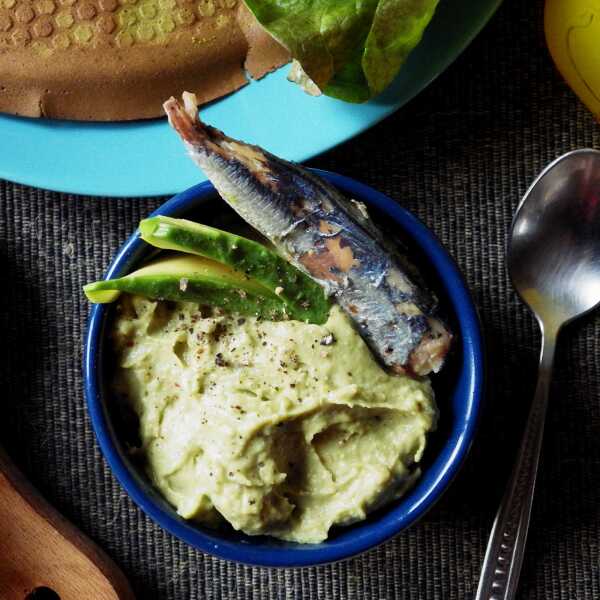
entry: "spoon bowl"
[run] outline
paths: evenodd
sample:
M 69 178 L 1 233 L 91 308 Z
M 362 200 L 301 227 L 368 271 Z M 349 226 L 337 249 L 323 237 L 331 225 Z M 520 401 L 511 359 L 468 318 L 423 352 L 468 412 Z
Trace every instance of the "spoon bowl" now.
M 551 163 L 539 176 L 525 195 L 517 211 L 513 222 L 508 253 L 508 267 L 515 290 L 536 315 L 542 326 L 557 328 L 594 308 L 600 301 L 600 151 L 585 149 L 568 153 Z

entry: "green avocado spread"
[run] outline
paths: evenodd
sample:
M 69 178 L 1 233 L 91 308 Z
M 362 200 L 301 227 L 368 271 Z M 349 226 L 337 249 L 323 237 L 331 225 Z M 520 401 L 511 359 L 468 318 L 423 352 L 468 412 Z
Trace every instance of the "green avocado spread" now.
M 226 314 L 191 303 L 158 302 L 123 294 L 112 331 L 117 360 L 115 387 L 117 398 L 131 406 L 139 418 L 141 449 L 149 478 L 182 517 L 214 526 L 224 519 L 236 529 L 251 535 L 266 534 L 297 542 L 318 542 L 327 538 L 330 527 L 364 519 L 368 511 L 403 494 L 419 474 L 418 464 L 425 446 L 427 432 L 435 427 L 437 415 L 430 382 L 386 373 L 373 358 L 370 351 L 341 309 L 334 304 L 326 324 L 316 325 L 291 320 L 275 322 Z

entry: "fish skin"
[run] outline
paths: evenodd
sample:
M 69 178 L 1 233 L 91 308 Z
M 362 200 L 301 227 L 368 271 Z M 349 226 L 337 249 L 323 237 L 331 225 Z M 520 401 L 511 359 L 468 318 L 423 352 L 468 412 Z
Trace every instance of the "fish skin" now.
M 437 301 L 428 291 L 413 282 L 403 266 L 404 262 L 389 245 L 359 203 L 349 201 L 331 185 L 307 170 L 277 157 L 258 147 L 234 140 L 199 120 L 193 95 L 184 94 L 184 108 L 172 97 L 164 105 L 170 124 L 179 133 L 191 157 L 204 172 L 224 199 L 242 218 L 268 238 L 287 259 L 322 285 L 352 319 L 361 334 L 381 362 L 395 372 L 422 375 L 439 371 L 451 344 L 452 334 L 436 315 Z

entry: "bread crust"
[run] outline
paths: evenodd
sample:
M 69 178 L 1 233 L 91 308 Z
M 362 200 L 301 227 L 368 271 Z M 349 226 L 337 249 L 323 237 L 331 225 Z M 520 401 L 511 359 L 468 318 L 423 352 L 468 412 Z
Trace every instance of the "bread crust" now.
M 257 78 L 290 60 L 287 51 L 262 30 L 242 3 L 230 0 L 0 0 L 0 111 L 24 116 L 99 121 L 144 119 L 162 116 L 162 102 L 171 95 L 178 96 L 185 90 L 194 92 L 202 104 L 235 91 L 247 83 L 245 67 L 251 76 Z

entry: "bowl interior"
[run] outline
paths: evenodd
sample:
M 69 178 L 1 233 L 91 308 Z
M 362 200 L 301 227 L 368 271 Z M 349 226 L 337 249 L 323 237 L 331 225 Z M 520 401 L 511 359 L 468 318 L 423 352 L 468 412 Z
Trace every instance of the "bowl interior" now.
M 251 537 L 230 528 L 216 531 L 183 520 L 151 485 L 139 465 L 133 463 L 126 449 L 122 419 L 111 398 L 107 383 L 110 369 L 110 350 L 106 334 L 112 311 L 110 305 L 97 305 L 92 308 L 85 348 L 85 370 L 86 392 L 92 422 L 103 452 L 118 479 L 140 507 L 167 530 L 196 547 L 221 557 L 256 565 L 275 566 L 295 566 L 312 565 L 346 558 L 363 551 L 392 536 L 415 521 L 438 499 L 457 471 L 472 441 L 482 394 L 484 369 L 480 329 L 475 309 L 456 265 L 430 231 L 416 218 L 385 196 L 348 178 L 321 172 L 346 194 L 365 203 L 374 219 L 401 243 L 431 289 L 438 295 L 442 311 L 456 335 L 454 349 L 443 371 L 432 379 L 440 412 L 439 428 L 430 435 L 422 464 L 422 476 L 404 497 L 370 514 L 366 520 L 353 526 L 333 528 L 326 543 L 303 545 L 280 541 L 265 536 Z M 205 182 L 178 195 L 160 207 L 155 213 L 188 218 L 234 231 L 241 226 L 241 221 L 215 193 L 211 185 Z M 109 268 L 106 277 L 118 277 L 136 268 L 154 252 L 136 233 L 125 244 Z

